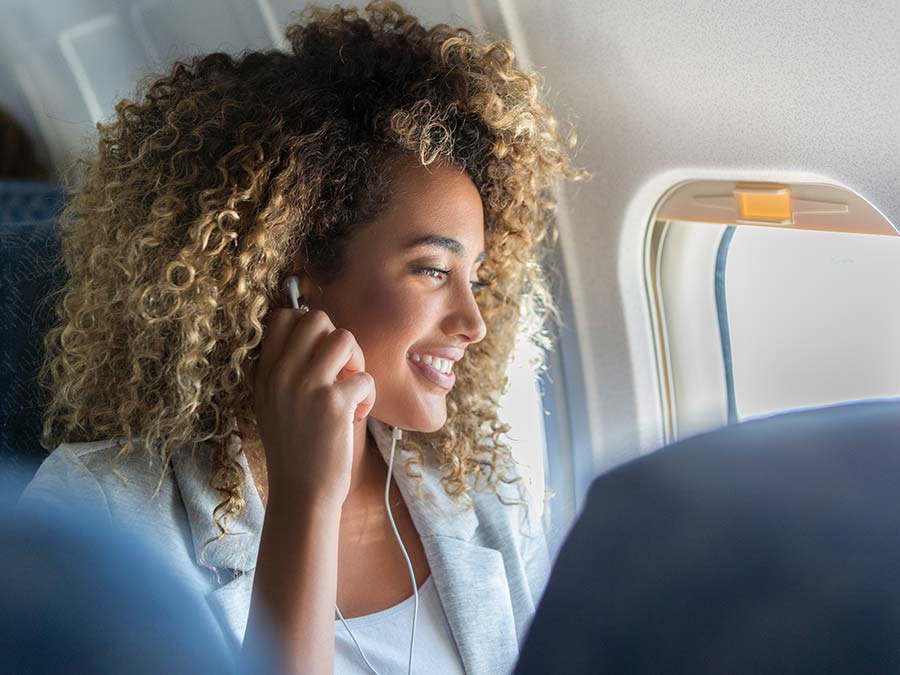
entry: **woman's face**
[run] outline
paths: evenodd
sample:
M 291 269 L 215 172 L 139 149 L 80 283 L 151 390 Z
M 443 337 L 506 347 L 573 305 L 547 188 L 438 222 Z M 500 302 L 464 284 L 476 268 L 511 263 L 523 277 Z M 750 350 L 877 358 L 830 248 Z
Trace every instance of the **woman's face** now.
M 428 432 L 440 429 L 447 422 L 446 399 L 456 375 L 429 379 L 424 361 L 416 362 L 413 356 L 440 355 L 442 350 L 455 361 L 461 359 L 467 346 L 484 338 L 487 329 L 475 300 L 476 272 L 483 258 L 484 242 L 483 204 L 476 187 L 466 174 L 448 165 L 424 167 L 409 159 L 396 163 L 392 179 L 393 198 L 381 215 L 364 227 L 348 242 L 344 270 L 336 281 L 319 289 L 305 277 L 300 285 L 310 306 L 325 310 L 335 325 L 353 332 L 364 354 L 366 369 L 375 379 L 376 400 L 372 416 L 400 429 Z

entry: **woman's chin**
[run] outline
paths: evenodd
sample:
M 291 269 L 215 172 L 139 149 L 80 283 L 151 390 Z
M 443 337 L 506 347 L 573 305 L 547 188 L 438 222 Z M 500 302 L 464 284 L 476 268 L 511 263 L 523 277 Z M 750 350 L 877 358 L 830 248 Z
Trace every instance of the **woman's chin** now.
M 443 405 L 441 410 L 427 411 L 420 411 L 420 414 L 411 415 L 408 413 L 400 415 L 388 415 L 384 417 L 373 412 L 374 416 L 391 426 L 399 427 L 401 429 L 409 431 L 414 431 L 422 433 L 430 433 L 438 431 L 445 426 L 447 420 L 446 409 Z
M 447 412 L 445 399 L 442 398 L 436 405 L 430 406 L 427 410 L 423 410 L 423 415 L 419 425 L 422 432 L 429 433 L 437 431 L 444 427 L 447 421 Z
M 430 433 L 435 432 L 443 428 L 446 423 L 446 416 L 439 419 L 422 419 L 414 421 L 411 420 L 406 427 L 402 424 L 396 425 L 404 429 L 411 431 L 415 431 L 423 433 Z
M 438 423 L 434 424 L 427 428 L 420 429 L 421 432 L 426 433 L 431 433 L 436 432 L 443 428 L 446 422 L 446 417 Z

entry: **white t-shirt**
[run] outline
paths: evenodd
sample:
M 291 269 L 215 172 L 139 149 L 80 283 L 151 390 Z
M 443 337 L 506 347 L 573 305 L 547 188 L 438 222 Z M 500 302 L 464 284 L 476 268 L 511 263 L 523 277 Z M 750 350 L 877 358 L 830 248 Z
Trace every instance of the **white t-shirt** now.
M 366 657 L 380 675 L 407 675 L 410 641 L 414 608 L 414 598 L 411 594 L 406 600 L 385 610 L 361 617 L 345 619 Z M 464 670 L 432 577 L 430 576 L 418 591 L 419 603 L 413 658 L 413 674 L 439 673 L 449 675 L 464 675 Z M 372 675 L 342 622 L 338 619 L 335 623 L 335 664 L 334 671 L 336 675 Z

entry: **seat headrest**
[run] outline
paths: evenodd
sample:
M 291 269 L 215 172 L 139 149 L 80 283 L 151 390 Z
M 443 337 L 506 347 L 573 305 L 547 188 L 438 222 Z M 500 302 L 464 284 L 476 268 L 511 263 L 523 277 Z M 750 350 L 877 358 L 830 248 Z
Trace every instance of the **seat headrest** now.
M 46 454 L 39 442 L 45 394 L 35 380 L 43 355 L 43 337 L 54 322 L 53 309 L 48 297 L 62 286 L 65 280 L 65 271 L 60 258 L 61 250 L 57 219 L 64 202 L 63 191 L 55 185 L 22 181 L 0 181 L 0 289 L 0 328 L 4 353 L 0 368 L 0 458 L 21 469 L 33 469 Z

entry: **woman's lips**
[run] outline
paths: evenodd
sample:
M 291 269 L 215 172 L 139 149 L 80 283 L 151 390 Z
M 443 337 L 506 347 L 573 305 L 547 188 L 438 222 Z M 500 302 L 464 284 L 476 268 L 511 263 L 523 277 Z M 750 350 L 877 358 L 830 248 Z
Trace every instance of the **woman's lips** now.
M 440 387 L 449 391 L 455 384 L 455 374 L 452 370 L 448 376 L 422 361 L 416 361 L 411 358 L 406 360 L 424 377 Z

